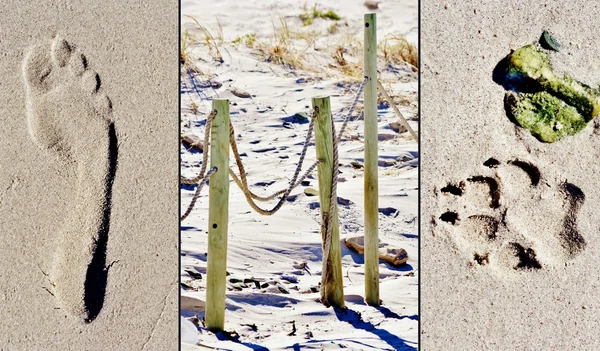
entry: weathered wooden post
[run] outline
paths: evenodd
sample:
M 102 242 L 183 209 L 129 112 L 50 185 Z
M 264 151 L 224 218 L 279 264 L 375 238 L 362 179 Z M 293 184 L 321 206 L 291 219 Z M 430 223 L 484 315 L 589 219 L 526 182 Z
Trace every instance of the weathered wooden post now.
M 312 100 L 312 107 L 318 111 L 314 127 L 316 146 L 316 157 L 321 161 L 317 168 L 318 172 L 318 176 L 321 216 L 325 213 L 329 215 L 333 180 L 333 160 L 334 154 L 333 147 L 332 120 L 329 97 L 315 97 Z M 322 274 L 330 278 L 323 282 L 321 288 L 321 296 L 323 304 L 345 308 L 343 288 L 343 279 L 341 261 L 341 252 L 339 230 L 339 224 L 337 210 L 337 199 L 333 199 L 336 201 L 335 208 L 335 213 L 333 213 L 333 225 L 331 237 L 331 243 L 328 255 L 328 260 Z M 322 237 L 324 241 L 326 233 L 322 232 Z
M 365 260 L 365 299 L 368 304 L 376 306 L 380 304 L 379 291 L 379 276 L 378 237 L 378 145 L 377 122 L 377 48 L 376 25 L 376 13 L 364 14 L 364 69 L 367 80 L 364 91 L 364 136 L 365 142 L 364 189 L 365 230 L 364 234 Z
M 207 275 L 206 306 L 205 322 L 207 327 L 212 330 L 219 331 L 224 329 L 226 278 L 227 252 L 228 218 L 229 186 L 229 101 L 225 99 L 215 99 L 212 104 L 213 108 L 217 113 L 212 122 L 210 150 L 210 157 L 211 167 L 217 167 L 217 172 L 210 177 L 209 184 L 209 205 Z

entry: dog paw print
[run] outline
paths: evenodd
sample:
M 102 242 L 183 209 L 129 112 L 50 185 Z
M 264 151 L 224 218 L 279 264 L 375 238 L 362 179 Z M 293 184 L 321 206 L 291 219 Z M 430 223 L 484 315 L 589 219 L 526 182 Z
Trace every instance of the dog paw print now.
M 457 182 L 447 184 L 439 190 L 438 197 L 444 206 L 438 218 L 440 223 L 435 227 L 445 229 L 458 249 L 468 260 L 471 266 L 489 266 L 520 271 L 534 271 L 549 266 L 563 265 L 583 252 L 587 244 L 578 227 L 578 213 L 585 200 L 585 195 L 579 187 L 566 181 L 554 185 L 543 177 L 537 166 L 530 162 L 516 159 L 504 162 L 491 158 L 484 162 L 479 174 Z

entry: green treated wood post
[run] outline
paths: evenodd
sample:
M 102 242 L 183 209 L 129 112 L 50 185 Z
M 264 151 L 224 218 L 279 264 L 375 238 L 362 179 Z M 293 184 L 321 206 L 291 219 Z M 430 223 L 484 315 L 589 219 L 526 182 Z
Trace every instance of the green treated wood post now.
M 378 145 L 377 122 L 377 47 L 376 24 L 376 13 L 364 14 L 364 65 L 365 75 L 368 79 L 364 91 L 364 137 L 365 141 L 364 186 L 365 231 L 364 235 L 365 263 L 365 300 L 370 305 L 376 306 L 380 305 L 379 290 L 379 267 L 378 244 Z
M 333 177 L 333 147 L 332 122 L 330 103 L 330 97 L 313 97 L 312 102 L 313 109 L 318 109 L 314 128 L 316 147 L 316 157 L 321 161 L 317 167 L 320 199 L 320 207 L 321 215 L 329 212 L 332 189 Z M 343 279 L 341 261 L 341 253 L 339 229 L 339 223 L 337 209 L 337 198 L 336 201 L 336 209 L 333 218 L 333 227 L 327 267 L 331 273 L 331 280 L 321 287 L 325 295 L 322 294 L 323 303 L 338 307 L 345 307 L 343 287 Z M 323 239 L 326 233 L 321 233 Z
M 209 206 L 208 239 L 206 309 L 205 319 L 206 325 L 210 330 L 219 331 L 224 330 L 226 279 L 228 220 L 229 186 L 229 101 L 225 99 L 214 99 L 212 107 L 218 112 L 212 122 L 210 153 L 211 168 L 217 166 L 217 172 L 210 177 L 209 186 Z

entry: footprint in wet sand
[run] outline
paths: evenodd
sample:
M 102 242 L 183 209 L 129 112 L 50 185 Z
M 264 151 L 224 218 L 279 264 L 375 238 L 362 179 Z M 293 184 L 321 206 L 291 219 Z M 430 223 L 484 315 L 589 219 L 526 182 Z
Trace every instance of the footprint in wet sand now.
M 26 55 L 22 69 L 25 83 L 27 119 L 28 128 L 33 141 L 41 148 L 59 156 L 67 166 L 76 167 L 77 181 L 70 210 L 65 217 L 50 276 L 55 296 L 62 307 L 75 316 L 88 323 L 96 318 L 103 306 L 107 280 L 108 268 L 106 261 L 106 251 L 110 221 L 111 191 L 117 165 L 117 139 L 111 116 L 112 108 L 109 98 L 102 92 L 100 76 L 90 69 L 85 56 L 64 40 L 57 37 L 52 42 L 32 47 Z
M 456 247 L 468 260 L 471 266 L 488 266 L 511 270 L 530 272 L 550 266 L 564 265 L 585 250 L 586 242 L 578 229 L 578 213 L 585 200 L 585 195 L 581 189 L 574 185 L 565 181 L 557 185 L 550 184 L 533 163 L 521 160 L 512 160 L 504 162 L 491 158 L 484 162 L 480 173 L 465 180 L 447 184 L 439 190 L 438 199 L 445 205 L 438 217 L 433 221 L 436 231 L 441 229 L 450 236 Z

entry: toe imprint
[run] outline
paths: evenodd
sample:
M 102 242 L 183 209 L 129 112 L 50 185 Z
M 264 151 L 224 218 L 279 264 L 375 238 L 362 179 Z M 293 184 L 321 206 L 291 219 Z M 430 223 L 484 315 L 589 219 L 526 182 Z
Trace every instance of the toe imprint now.
M 100 78 L 97 73 L 88 70 L 83 73 L 81 84 L 83 90 L 89 92 L 91 95 L 91 93 L 95 93 L 100 87 Z
M 71 49 L 67 42 L 61 39 L 57 39 L 52 42 L 52 47 L 51 51 L 52 53 L 52 57 L 58 67 L 64 67 L 68 63 L 71 53 Z
M 76 76 L 80 76 L 83 74 L 87 67 L 87 62 L 85 56 L 82 54 L 76 54 L 71 56 L 70 67 L 71 73 L 75 75 Z
M 500 199 L 501 193 L 499 184 L 497 180 L 491 177 L 479 176 L 476 176 L 466 179 L 471 182 L 487 184 L 489 186 L 490 202 L 490 208 L 496 208 L 500 207 Z
M 512 270 L 530 272 L 541 269 L 546 265 L 560 265 L 582 253 L 587 245 L 578 228 L 578 214 L 585 200 L 584 192 L 578 186 L 565 182 L 552 188 L 546 179 L 541 187 L 543 177 L 540 169 L 531 162 L 515 159 L 503 163 L 491 157 L 482 164 L 496 173 L 493 177 L 479 175 L 468 178 L 468 182 L 479 183 L 488 185 L 490 198 L 489 208 L 482 207 L 482 203 L 472 204 L 473 192 L 481 192 L 481 188 L 465 187 L 465 182 L 449 183 L 440 189 L 439 199 L 447 203 L 446 210 L 438 218 L 448 224 L 436 226 L 435 231 L 443 230 L 449 233 L 457 248 L 469 261 L 469 266 L 493 266 Z M 498 174 L 512 169 L 525 172 L 530 182 L 525 188 L 516 187 L 517 191 L 513 189 L 515 179 L 527 179 L 501 176 Z M 546 196 L 544 192 L 551 192 L 550 196 Z M 503 193 L 503 189 L 511 190 Z

